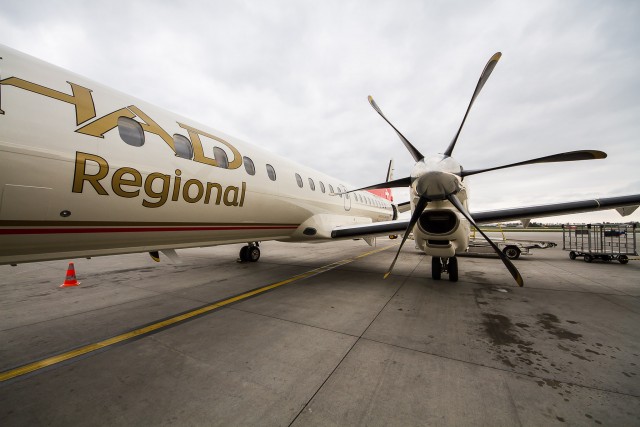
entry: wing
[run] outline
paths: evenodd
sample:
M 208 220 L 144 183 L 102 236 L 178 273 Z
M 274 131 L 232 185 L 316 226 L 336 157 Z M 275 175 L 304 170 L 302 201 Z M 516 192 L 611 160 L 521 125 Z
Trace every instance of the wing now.
M 404 219 L 402 220 L 398 220 L 378 222 L 369 224 L 353 226 L 338 227 L 333 230 L 330 236 L 335 239 L 348 238 L 358 238 L 382 236 L 384 235 L 404 233 L 409 224 L 409 219 Z
M 488 223 L 513 220 L 534 218 L 587 212 L 617 208 L 622 215 L 627 215 L 633 212 L 640 204 L 640 194 L 634 195 L 605 198 L 526 207 L 514 208 L 471 213 L 471 217 L 478 223 Z M 362 225 L 338 227 L 332 231 L 331 237 L 335 239 L 371 237 L 404 233 L 409 223 L 409 219 L 403 219 Z
M 627 215 L 633 212 L 640 204 L 640 194 L 634 195 L 594 199 L 536 206 L 505 209 L 471 213 L 472 218 L 479 223 L 487 223 L 523 219 L 528 219 L 551 216 L 596 211 L 616 208 L 623 215 Z
M 633 212 L 640 204 L 640 194 L 634 195 L 577 201 L 527 207 L 515 208 L 471 213 L 471 217 L 478 223 L 485 223 L 552 216 L 587 212 L 617 208 L 622 215 L 627 215 Z M 362 225 L 338 227 L 332 231 L 331 236 L 334 239 L 359 238 L 381 236 L 392 234 L 403 234 L 409 225 L 409 219 L 403 219 Z

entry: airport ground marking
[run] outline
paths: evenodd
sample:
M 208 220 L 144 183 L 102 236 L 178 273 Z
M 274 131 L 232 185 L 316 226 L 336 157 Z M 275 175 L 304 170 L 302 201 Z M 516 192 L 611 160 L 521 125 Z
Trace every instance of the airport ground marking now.
M 346 259 L 338 261 L 300 274 L 281 281 L 252 290 L 172 317 L 95 343 L 83 346 L 70 351 L 34 362 L 0 373 L 0 383 L 88 354 L 139 337 L 143 336 L 197 317 L 231 304 L 268 291 L 290 283 L 311 277 L 350 263 L 367 256 L 389 249 L 398 245 L 394 244 L 380 248 Z

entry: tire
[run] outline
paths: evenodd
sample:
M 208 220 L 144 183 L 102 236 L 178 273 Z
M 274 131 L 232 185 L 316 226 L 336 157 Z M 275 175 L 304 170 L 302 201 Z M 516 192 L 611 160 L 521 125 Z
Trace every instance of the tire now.
M 618 261 L 622 264 L 627 264 L 629 261 L 628 257 L 625 255 L 620 255 L 618 259 Z
M 449 258 L 448 262 L 448 266 L 449 280 L 452 282 L 457 282 L 458 280 L 458 261 L 456 256 Z
M 251 246 L 249 247 L 248 248 L 248 257 L 249 261 L 254 262 L 258 261 L 260 257 L 260 249 L 256 246 Z
M 585 254 L 584 257 L 584 261 L 588 263 L 591 263 L 593 260 L 593 256 L 589 254 Z
M 521 253 L 520 249 L 518 247 L 514 246 L 508 246 L 502 250 L 505 256 L 511 260 L 513 260 L 518 259 Z
M 569 254 L 569 256 L 571 260 L 575 260 L 577 256 L 575 252 L 573 251 L 572 250 Z
M 249 246 L 243 246 L 240 251 L 239 255 L 240 261 L 245 262 L 249 261 Z
M 440 280 L 441 278 L 442 271 L 441 258 L 439 257 L 432 257 L 432 278 L 435 280 Z

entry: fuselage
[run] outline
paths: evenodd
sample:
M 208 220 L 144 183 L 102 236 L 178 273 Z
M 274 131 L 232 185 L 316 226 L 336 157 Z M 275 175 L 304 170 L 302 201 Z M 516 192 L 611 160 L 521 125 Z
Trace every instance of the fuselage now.
M 207 127 L 8 48 L 0 47 L 0 264 L 244 242 L 271 240 L 298 241 L 318 241 L 329 238 L 332 228 L 392 219 L 395 211 L 388 200 L 366 191 L 342 195 L 331 194 L 352 188 L 347 183 Z

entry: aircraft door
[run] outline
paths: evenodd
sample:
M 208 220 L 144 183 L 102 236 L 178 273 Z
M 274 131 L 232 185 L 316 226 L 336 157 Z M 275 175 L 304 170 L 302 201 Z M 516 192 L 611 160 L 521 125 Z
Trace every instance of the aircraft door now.
M 348 193 L 344 195 L 344 207 L 345 211 L 349 211 L 351 208 L 351 195 L 352 194 Z M 346 191 L 346 187 L 342 187 L 342 191 Z

